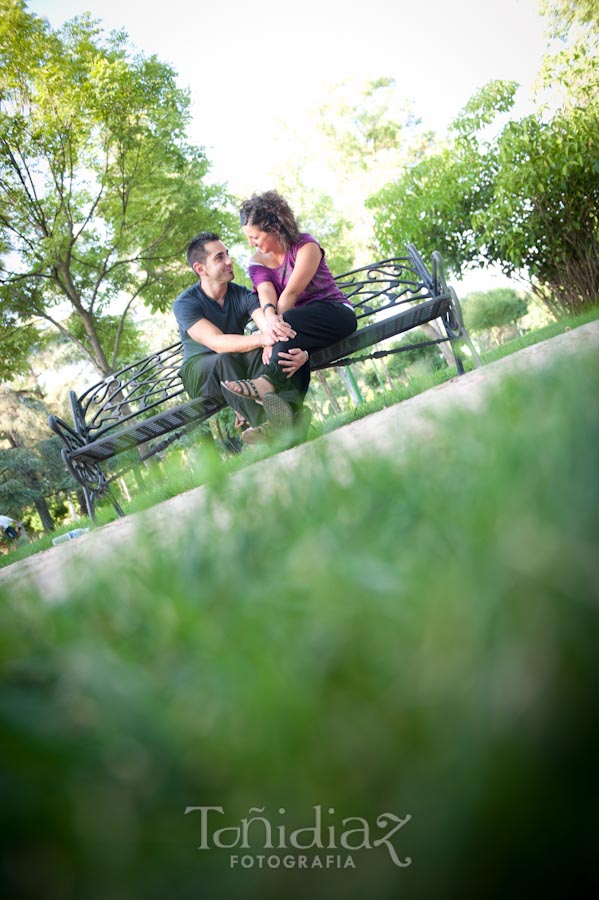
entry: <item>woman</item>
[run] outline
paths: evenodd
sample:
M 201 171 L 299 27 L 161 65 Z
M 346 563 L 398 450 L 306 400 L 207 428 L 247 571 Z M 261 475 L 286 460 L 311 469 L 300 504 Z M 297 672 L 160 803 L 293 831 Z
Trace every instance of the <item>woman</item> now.
M 310 234 L 300 231 L 294 215 L 287 202 L 275 191 L 268 191 L 243 202 L 240 211 L 242 229 L 255 252 L 250 261 L 249 274 L 258 295 L 267 326 L 274 339 L 274 345 L 265 349 L 263 357 L 264 369 L 252 380 L 223 382 L 223 389 L 265 404 L 265 409 L 273 404 L 273 391 L 277 396 L 276 408 L 279 422 L 292 422 L 293 416 L 300 408 L 310 380 L 309 351 L 330 345 L 354 332 L 358 324 L 353 308 L 337 286 L 326 262 L 324 251 Z M 296 332 L 295 337 L 290 339 L 283 323 L 287 323 Z

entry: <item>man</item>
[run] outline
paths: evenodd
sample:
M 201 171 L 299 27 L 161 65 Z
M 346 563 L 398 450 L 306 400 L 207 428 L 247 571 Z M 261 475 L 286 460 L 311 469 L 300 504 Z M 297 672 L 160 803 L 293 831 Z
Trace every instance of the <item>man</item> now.
M 182 292 L 174 302 L 173 308 L 184 350 L 181 378 L 187 392 L 192 398 L 200 397 L 209 402 L 226 402 L 238 413 L 238 417 L 250 423 L 254 427 L 243 434 L 247 444 L 266 421 L 274 432 L 281 431 L 293 424 L 294 408 L 275 392 L 266 396 L 262 404 L 241 397 L 223 396 L 221 381 L 253 378 L 263 367 L 263 349 L 273 345 L 275 340 L 268 328 L 256 294 L 233 282 L 233 265 L 227 249 L 215 232 L 202 232 L 192 239 L 187 248 L 187 261 L 199 281 Z M 280 360 L 283 377 L 288 378 L 306 361 L 304 352 L 292 350 Z M 285 329 L 278 339 L 284 340 L 295 336 L 293 329 L 284 322 Z M 251 334 L 245 334 L 245 328 L 251 317 L 260 330 Z M 300 408 L 303 397 L 298 397 Z
M 19 536 L 17 531 L 14 526 L 17 524 L 14 519 L 0 514 L 0 530 L 11 540 L 17 540 Z

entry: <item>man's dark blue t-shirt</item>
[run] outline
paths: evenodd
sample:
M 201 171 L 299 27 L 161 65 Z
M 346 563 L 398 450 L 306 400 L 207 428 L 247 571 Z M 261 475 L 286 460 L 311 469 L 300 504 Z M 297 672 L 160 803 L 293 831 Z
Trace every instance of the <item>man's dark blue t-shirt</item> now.
M 260 306 L 257 294 L 240 285 L 231 282 L 228 286 L 222 307 L 203 291 L 199 283 L 192 285 L 179 295 L 172 306 L 178 324 L 180 337 L 183 344 L 184 352 L 183 360 L 185 361 L 195 355 L 214 352 L 207 347 L 191 338 L 187 333 L 188 329 L 200 319 L 205 318 L 217 327 L 225 334 L 243 334 L 252 312 Z

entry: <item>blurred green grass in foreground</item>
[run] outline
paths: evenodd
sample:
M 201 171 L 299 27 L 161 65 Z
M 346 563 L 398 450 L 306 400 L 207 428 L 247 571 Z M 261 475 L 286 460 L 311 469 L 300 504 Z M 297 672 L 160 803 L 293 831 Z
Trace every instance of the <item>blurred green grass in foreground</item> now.
M 15 592 L 0 597 L 0 760 L 3 897 L 73 900 L 196 900 L 200 898 L 436 898 L 540 896 L 564 878 L 583 886 L 594 855 L 590 786 L 595 763 L 590 754 L 596 692 L 599 380 L 595 361 L 572 359 L 550 372 L 507 381 L 481 414 L 453 414 L 429 443 L 397 460 L 324 458 L 260 481 L 249 470 L 209 488 L 192 519 L 172 523 L 172 534 L 127 545 L 104 568 L 81 570 L 61 603 Z M 314 824 L 314 806 L 340 831 L 342 818 L 362 817 L 379 837 L 377 818 L 385 813 L 413 817 L 392 839 L 405 868 L 394 865 L 385 846 L 350 851 L 356 869 L 231 867 L 231 853 L 290 855 L 259 843 L 250 850 L 200 850 L 200 815 L 184 815 L 187 806 L 222 806 L 217 827 L 238 825 L 254 806 L 290 830 Z

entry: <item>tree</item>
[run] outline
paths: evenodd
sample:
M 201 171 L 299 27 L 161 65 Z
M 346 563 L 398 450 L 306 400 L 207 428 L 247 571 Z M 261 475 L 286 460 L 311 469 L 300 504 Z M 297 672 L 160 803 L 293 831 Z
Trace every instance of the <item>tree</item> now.
M 468 267 L 498 263 L 509 276 L 524 274 L 531 280 L 532 288 L 554 314 L 572 313 L 599 301 L 599 65 L 599 16 L 596 5 L 572 0 L 548 0 L 545 6 L 555 35 L 561 26 L 561 42 L 556 52 L 547 53 L 540 73 L 539 100 L 535 113 L 502 126 L 497 117 L 512 110 L 517 84 L 493 81 L 475 95 L 451 127 L 448 138 L 368 201 L 375 212 L 375 230 L 381 247 L 388 249 L 410 238 L 424 251 L 442 250 L 449 268 L 461 273 Z M 551 106 L 541 104 L 543 88 L 549 92 Z
M 13 310 L 0 307 L 0 382 L 9 381 L 17 375 L 23 374 L 27 371 L 29 363 L 29 354 L 33 347 L 40 343 L 40 336 L 38 330 L 31 324 L 23 324 Z
M 442 250 L 446 264 L 452 271 L 459 271 L 465 262 L 476 265 L 486 263 L 485 255 L 472 221 L 473 214 L 487 205 L 491 197 L 497 166 L 491 147 L 484 137 L 484 132 L 498 113 L 506 113 L 512 106 L 517 86 L 516 82 L 491 82 L 473 96 L 452 125 L 448 139 L 433 146 L 422 156 L 404 170 L 398 179 L 385 185 L 379 192 L 368 199 L 367 204 L 374 212 L 374 226 L 377 240 L 384 253 L 390 253 L 396 247 L 413 241 L 428 258 L 436 250 Z
M 542 14 L 547 16 L 550 21 L 550 30 L 554 35 L 563 36 L 575 25 L 589 26 L 599 28 L 599 7 L 596 0 L 542 0 L 541 7 Z
M 48 438 L 47 422 L 49 411 L 39 385 L 35 382 L 22 380 L 0 388 L 0 510 L 19 519 L 24 518 L 26 507 L 35 506 L 45 531 L 54 530 L 54 523 L 49 503 L 52 497 L 76 490 L 77 485 L 64 466 L 60 455 L 61 443 L 58 437 Z
M 290 150 L 279 170 L 276 180 L 281 192 L 289 196 L 302 224 L 324 243 L 332 270 L 337 273 L 370 261 L 374 252 L 371 215 L 364 205 L 367 197 L 397 175 L 411 154 L 429 143 L 431 135 L 422 133 L 419 123 L 400 94 L 393 79 L 382 77 L 372 81 L 349 80 L 332 85 L 326 101 L 315 113 L 312 139 L 306 143 L 304 126 L 285 122 L 281 129 Z
M 441 250 L 451 270 L 461 272 L 470 266 L 498 263 L 506 274 L 513 276 L 524 270 L 532 280 L 533 288 L 555 314 L 575 312 L 599 299 L 599 141 L 599 103 L 557 111 L 548 121 L 541 112 L 507 123 L 496 136 L 488 137 L 487 127 L 497 114 L 511 108 L 515 89 L 514 83 L 492 83 L 476 95 L 454 123 L 450 140 L 368 201 L 375 212 L 375 233 L 384 252 L 410 239 L 426 254 Z
M 322 107 L 320 113 L 320 129 L 334 147 L 347 178 L 359 171 L 367 172 L 386 163 L 396 166 L 398 158 L 398 148 L 404 141 L 404 132 L 418 123 L 405 102 L 398 104 L 395 95 L 396 84 L 393 78 L 382 77 L 372 81 L 368 81 L 358 89 L 353 84 L 346 82 L 337 86 L 333 99 Z
M 209 166 L 203 151 L 186 143 L 185 131 L 189 114 L 189 94 L 176 86 L 174 71 L 155 57 L 131 56 L 124 33 L 105 35 L 88 15 L 74 20 L 54 32 L 46 21 L 28 13 L 22 0 L 0 0 L 0 324 L 38 319 L 49 323 L 77 346 L 102 375 L 114 370 L 122 359 L 127 318 L 139 297 L 154 310 L 166 308 L 183 285 L 185 246 L 190 236 L 207 227 L 219 227 L 225 236 L 232 233 L 232 217 L 225 211 L 215 218 L 213 209 L 225 208 L 228 199 L 222 187 L 205 183 Z M 3 342 L 12 340 L 3 328 Z M 16 360 L 20 349 L 12 342 Z
M 471 333 L 478 333 L 482 350 L 489 346 L 499 346 L 506 341 L 520 334 L 517 323 L 528 311 L 528 300 L 512 288 L 504 287 L 494 289 L 484 292 L 473 292 L 467 295 L 462 303 L 462 308 L 465 325 Z
M 29 385 L 18 383 L 0 386 L 0 441 L 4 441 L 12 448 L 31 446 L 48 435 L 47 419 L 49 412 L 40 394 L 39 386 L 32 389 Z
M 516 291 L 510 288 L 497 288 L 484 292 L 473 292 L 467 295 L 462 304 L 466 327 L 473 332 L 506 326 L 515 323 L 527 313 L 529 304 Z
M 59 490 L 74 490 L 75 484 L 66 471 L 60 456 L 59 438 L 53 438 L 42 442 L 34 448 L 19 447 L 6 450 L 0 449 L 0 506 L 4 513 L 19 519 L 24 518 L 25 510 L 29 507 L 35 507 L 45 532 L 52 532 L 56 528 L 48 502 L 48 498 Z
M 293 209 L 301 229 L 314 235 L 325 249 L 328 265 L 333 273 L 339 274 L 352 268 L 354 261 L 354 253 L 350 239 L 351 223 L 338 213 L 334 201 L 328 194 L 307 188 L 295 170 L 292 176 L 287 175 L 279 179 L 279 190 L 289 201 Z
M 366 263 L 373 254 L 372 217 L 365 204 L 366 198 L 398 175 L 411 158 L 430 144 L 432 137 L 431 133 L 420 128 L 420 121 L 414 114 L 409 104 L 400 96 L 395 80 L 387 76 L 361 83 L 346 81 L 335 86 L 328 101 L 319 109 L 318 128 L 325 139 L 330 161 L 327 174 L 330 183 L 330 173 L 335 173 L 337 180 L 333 193 L 346 218 L 353 223 L 356 240 L 356 253 L 359 264 Z M 394 247 L 393 256 L 402 248 Z
M 584 307 L 599 302 L 599 121 L 599 106 L 597 111 L 577 109 L 557 113 L 548 124 L 534 114 L 505 127 L 498 145 L 499 164 L 492 198 L 486 209 L 476 212 L 473 217 L 489 258 L 501 261 L 505 273 L 511 274 L 524 267 L 539 286 L 537 292 L 554 313 L 575 313 Z

